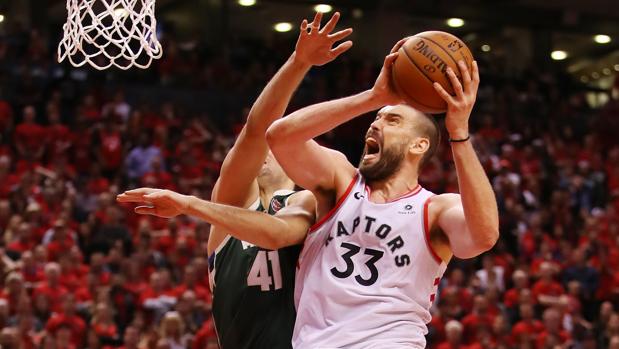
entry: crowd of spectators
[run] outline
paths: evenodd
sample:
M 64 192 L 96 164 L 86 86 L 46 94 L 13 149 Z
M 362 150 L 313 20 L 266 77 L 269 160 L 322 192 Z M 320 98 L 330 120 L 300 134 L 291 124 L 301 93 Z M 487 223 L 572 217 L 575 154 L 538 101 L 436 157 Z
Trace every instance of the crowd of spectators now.
M 165 56 L 146 72 L 92 72 L 55 63 L 50 41 L 34 30 L 13 32 L 0 39 L 0 345 L 4 348 L 33 349 L 107 348 L 142 349 L 218 348 L 212 321 L 207 259 L 208 224 L 185 217 L 167 220 L 135 215 L 132 207 L 116 204 L 115 195 L 136 185 L 164 188 L 208 198 L 226 152 L 233 142 L 249 105 L 240 105 L 217 116 L 167 100 L 139 100 L 126 91 L 132 86 L 149 83 L 162 89 L 206 90 L 244 100 L 257 94 L 294 46 L 292 40 L 281 44 L 250 42 L 216 54 L 199 46 L 183 50 L 171 41 L 165 43 Z M 598 109 L 589 108 L 582 93 L 558 74 L 529 71 L 510 77 L 481 57 L 482 81 L 472 122 L 475 146 L 496 192 L 500 211 L 501 237 L 495 249 L 472 261 L 453 260 L 440 284 L 428 333 L 429 347 L 441 349 L 514 348 L 619 348 L 619 141 L 613 132 L 619 111 L 617 99 Z M 336 62 L 309 74 L 290 108 L 356 92 L 371 85 L 380 67 L 375 62 L 344 56 Z M 447 144 L 442 144 L 438 154 L 426 168 L 420 180 L 425 187 L 436 192 L 457 192 L 457 180 Z M 344 151 L 354 162 L 362 147 L 361 137 L 367 124 L 362 120 L 325 136 L 321 141 Z

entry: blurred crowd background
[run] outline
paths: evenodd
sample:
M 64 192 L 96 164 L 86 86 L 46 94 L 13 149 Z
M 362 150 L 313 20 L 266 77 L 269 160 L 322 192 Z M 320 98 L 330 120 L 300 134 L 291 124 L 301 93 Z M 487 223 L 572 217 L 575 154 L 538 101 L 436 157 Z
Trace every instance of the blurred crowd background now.
M 185 217 L 168 220 L 134 215 L 133 207 L 115 203 L 117 193 L 139 186 L 165 188 L 208 199 L 222 161 L 243 124 L 252 101 L 293 49 L 294 40 L 261 40 L 232 38 L 224 50 L 199 41 L 183 46 L 171 37 L 163 37 L 164 57 L 147 70 L 97 72 L 55 63 L 55 41 L 35 30 L 15 25 L 0 36 L 0 346 L 19 349 L 120 348 L 195 349 L 218 348 L 212 321 L 207 269 L 208 224 Z M 499 62 L 480 54 L 481 85 L 471 123 L 474 144 L 494 187 L 500 210 L 501 238 L 493 250 L 474 260 L 453 260 L 441 283 L 428 333 L 429 348 L 443 349 L 512 348 L 619 348 L 619 121 L 618 78 L 603 104 L 590 104 L 590 91 L 559 70 L 545 69 L 532 65 L 515 74 Z M 354 93 L 370 87 L 379 72 L 381 60 L 347 53 L 332 64 L 310 71 L 292 102 L 289 111 L 309 104 Z M 437 193 L 459 191 L 448 145 L 445 141 L 421 177 L 422 186 Z M 356 164 L 362 149 L 362 137 L 372 115 L 358 119 L 320 138 L 320 142 L 344 152 Z

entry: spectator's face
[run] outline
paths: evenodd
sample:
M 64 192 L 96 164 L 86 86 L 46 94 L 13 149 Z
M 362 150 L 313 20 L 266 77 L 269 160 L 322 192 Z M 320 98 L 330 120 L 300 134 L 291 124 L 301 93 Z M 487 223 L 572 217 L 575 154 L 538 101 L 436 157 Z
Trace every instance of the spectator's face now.
M 69 294 L 65 297 L 65 298 L 63 302 L 63 312 L 66 314 L 73 314 L 75 311 L 75 300 L 73 296 Z
M 18 231 L 19 229 L 19 235 L 22 240 L 25 241 L 30 239 L 32 235 L 31 230 L 32 232 L 31 226 L 30 224 L 26 222 L 22 222 L 19 226 Z
M 462 334 L 462 330 L 458 328 L 450 328 L 446 330 L 446 338 L 449 343 L 454 344 L 458 344 L 461 342 Z
M 0 347 L 3 348 L 17 348 L 18 346 L 18 334 L 16 330 L 14 328 L 6 327 L 0 332 Z
M 520 315 L 523 320 L 529 320 L 533 318 L 534 314 L 534 310 L 532 305 L 528 304 L 524 304 L 520 306 Z
M 159 291 L 163 289 L 163 285 L 161 277 L 159 273 L 152 273 L 150 279 L 150 284 L 153 289 L 157 291 Z
M 195 284 L 197 278 L 196 275 L 196 270 L 191 266 L 187 266 L 185 269 L 185 283 L 189 285 L 191 285 Z
M 68 348 L 70 345 L 71 332 L 69 328 L 65 327 L 62 327 L 57 330 L 56 335 L 56 346 L 59 348 Z
M 474 304 L 475 311 L 480 314 L 482 314 L 486 312 L 488 307 L 488 303 L 486 298 L 483 296 L 479 295 L 475 297 Z
M 28 123 L 33 123 L 36 117 L 36 113 L 34 107 L 30 106 L 28 106 L 24 108 L 24 121 Z
M 543 319 L 544 317 L 544 324 L 547 330 L 552 333 L 557 333 L 560 329 L 561 320 L 561 316 L 559 312 L 553 309 L 548 309 L 544 314 Z
M 60 271 L 59 267 L 55 266 L 54 267 L 46 268 L 45 274 L 46 273 L 47 282 L 54 285 L 58 283 L 59 281 Z
M 619 349 L 619 336 L 615 336 L 611 338 L 609 345 L 609 349 Z
M 35 307 L 38 312 L 43 313 L 47 313 L 49 309 L 49 303 L 47 298 L 43 295 L 38 295 L 35 299 Z
M 137 345 L 139 341 L 139 334 L 138 330 L 134 327 L 128 327 L 125 332 L 124 337 L 123 336 L 125 345 L 129 348 L 137 347 Z

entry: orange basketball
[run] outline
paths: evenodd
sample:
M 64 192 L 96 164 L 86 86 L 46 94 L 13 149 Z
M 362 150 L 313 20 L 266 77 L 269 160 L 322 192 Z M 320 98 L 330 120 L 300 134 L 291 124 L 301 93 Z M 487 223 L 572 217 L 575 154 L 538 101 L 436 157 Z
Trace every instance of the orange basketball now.
M 460 71 L 457 64 L 458 60 L 464 60 L 470 72 L 472 68 L 473 57 L 469 49 L 461 40 L 449 33 L 438 31 L 427 31 L 411 36 L 399 50 L 399 54 L 393 65 L 392 78 L 394 85 L 400 97 L 413 107 L 425 113 L 444 113 L 447 109 L 447 103 L 438 95 L 433 86 L 434 81 L 440 83 L 453 96 L 454 92 L 446 72 L 447 67 L 451 67 L 462 82 Z

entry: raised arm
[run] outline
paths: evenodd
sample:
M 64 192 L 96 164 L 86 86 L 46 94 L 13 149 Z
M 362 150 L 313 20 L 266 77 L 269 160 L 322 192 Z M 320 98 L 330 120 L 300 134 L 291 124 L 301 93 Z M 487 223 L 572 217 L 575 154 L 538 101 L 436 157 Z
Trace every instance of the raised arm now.
M 265 134 L 267 129 L 272 122 L 282 116 L 294 92 L 312 65 L 323 65 L 334 59 L 352 46 L 352 41 L 347 41 L 334 48 L 331 47 L 338 41 L 348 36 L 352 32 L 350 28 L 331 34 L 339 19 L 339 13 L 334 14 L 320 31 L 321 13 L 317 13 L 312 23 L 308 25 L 307 20 L 303 20 L 295 50 L 291 56 L 266 86 L 250 110 L 247 121 L 237 140 L 225 159 L 222 168 L 212 199 L 218 202 L 239 206 L 247 206 L 259 195 L 256 180 L 259 171 L 265 160 L 268 150 Z
M 274 216 L 264 213 L 243 208 L 214 203 L 191 196 L 184 195 L 168 190 L 145 188 L 134 189 L 118 196 L 117 201 L 122 202 L 129 202 L 142 204 L 135 209 L 138 214 L 149 214 L 165 218 L 169 218 L 184 214 L 202 219 L 217 227 L 230 232 L 231 235 L 239 239 L 267 249 L 276 249 L 302 243 L 308 230 L 315 220 L 315 200 L 313 195 L 307 191 L 296 193 L 289 198 L 288 205 L 280 210 Z
M 396 104 L 400 101 L 390 85 L 391 67 L 397 56 L 397 50 L 404 43 L 404 39 L 396 44 L 389 55 L 385 59 L 383 67 L 375 84 L 371 89 L 352 96 L 313 105 L 299 110 L 282 119 L 277 121 L 268 129 L 267 138 L 271 150 L 290 178 L 297 184 L 316 193 L 336 191 L 339 196 L 355 173 L 355 169 L 341 153 L 319 146 L 313 139 L 356 117 L 389 104 Z
M 447 73 L 457 95 L 451 97 L 440 85 L 435 84 L 436 90 L 448 104 L 448 110 L 446 118 L 446 127 L 448 132 L 459 185 L 460 195 L 454 194 L 445 194 L 432 198 L 429 206 L 430 214 L 434 211 L 436 215 L 438 224 L 443 232 L 447 235 L 452 253 L 459 258 L 472 258 L 492 248 L 499 237 L 499 222 L 497 204 L 492 187 L 486 174 L 469 139 L 468 120 L 474 104 L 479 83 L 479 76 L 477 63 L 473 61 L 473 70 L 471 75 L 463 62 L 459 62 L 459 66 L 463 79 L 462 85 L 450 68 Z

